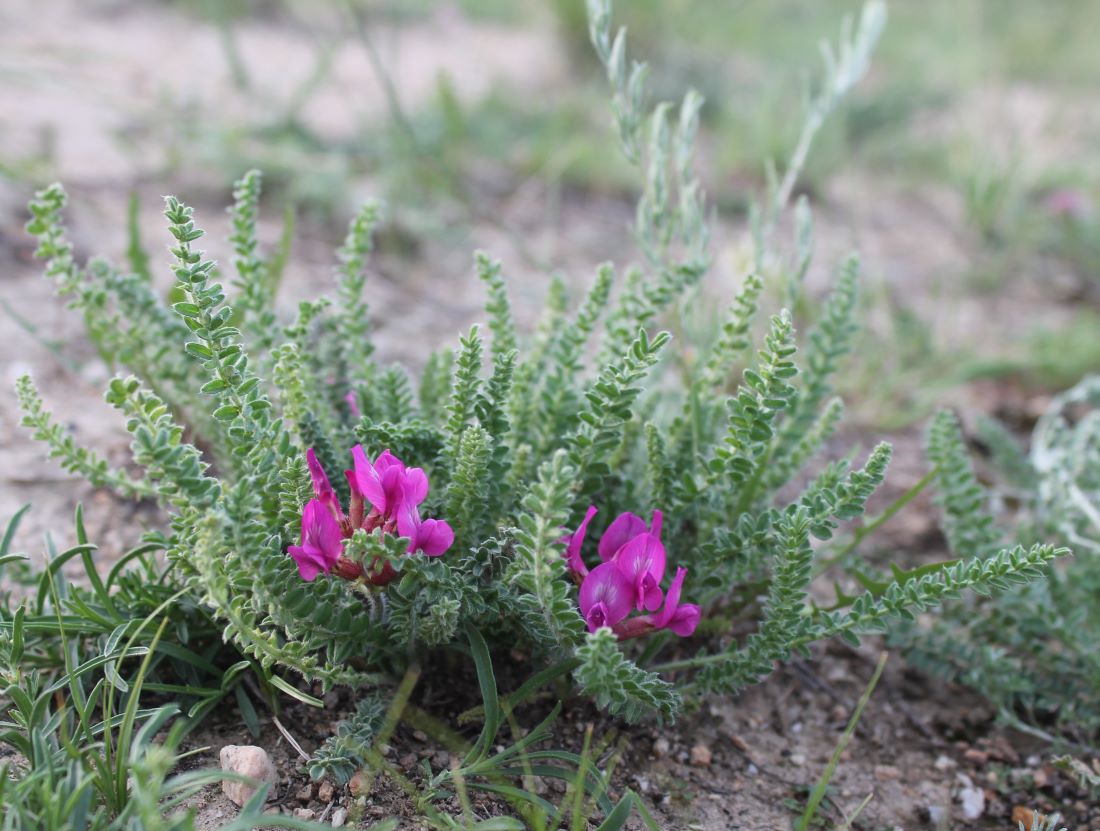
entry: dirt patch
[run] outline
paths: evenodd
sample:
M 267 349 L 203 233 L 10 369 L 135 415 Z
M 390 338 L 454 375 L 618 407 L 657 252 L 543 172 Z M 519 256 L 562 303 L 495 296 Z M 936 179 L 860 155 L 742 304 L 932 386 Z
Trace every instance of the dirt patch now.
M 816 649 L 813 659 L 793 661 L 760 685 L 735 698 L 710 699 L 671 728 L 631 727 L 617 723 L 579 700 L 567 701 L 548 746 L 580 753 L 585 730 L 591 726 L 598 767 L 612 770 L 612 800 L 629 788 L 639 794 L 662 828 L 706 831 L 787 828 L 805 807 L 808 792 L 820 777 L 873 670 L 877 646 L 872 638 L 860 651 L 835 644 Z M 831 828 L 843 822 L 870 796 L 853 827 L 857 829 L 904 828 L 1009 829 L 1013 809 L 1021 806 L 1044 813 L 1060 811 L 1067 827 L 1084 831 L 1100 824 L 1100 810 L 1049 764 L 1045 749 L 1028 737 L 999 729 L 982 701 L 960 688 L 935 683 L 910 671 L 896 657 L 891 660 L 838 767 L 819 814 Z M 257 743 L 268 750 L 281 773 L 270 810 L 327 819 L 340 808 L 366 821 L 399 816 L 405 828 L 428 827 L 407 794 L 383 776 L 366 795 L 354 795 L 349 788 L 311 781 L 298 754 L 268 721 L 257 740 L 230 713 L 206 726 L 194 741 L 211 748 L 187 764 L 216 766 L 220 745 Z M 391 739 L 384 755 L 411 782 L 422 787 L 424 760 L 436 771 L 449 763 L 449 754 L 422 733 L 402 724 Z M 307 752 L 315 748 L 354 703 L 336 694 L 323 712 L 292 703 L 281 717 Z M 419 703 L 449 724 L 475 699 L 455 694 L 474 679 L 459 676 L 442 697 L 428 689 Z M 234 815 L 237 809 L 212 787 L 198 801 L 201 819 L 212 829 Z M 475 818 L 512 814 L 510 807 L 496 797 L 470 789 Z M 566 788 L 558 779 L 539 780 L 535 791 L 556 805 Z M 548 700 L 518 710 L 519 723 L 528 727 L 545 715 Z M 967 819 L 962 803 L 966 792 L 983 805 L 980 816 Z M 462 808 L 457 799 L 443 799 L 435 807 L 458 815 Z M 637 818 L 627 827 L 643 827 Z

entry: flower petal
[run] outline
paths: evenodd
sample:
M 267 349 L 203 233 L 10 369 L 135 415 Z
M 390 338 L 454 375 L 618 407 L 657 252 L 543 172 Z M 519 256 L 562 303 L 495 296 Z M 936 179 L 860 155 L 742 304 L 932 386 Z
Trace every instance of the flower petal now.
M 410 551 L 414 550 L 421 524 L 418 507 L 414 503 L 402 501 L 396 513 L 396 526 L 398 534 L 411 540 Z
M 659 510 L 654 509 L 650 527 L 650 533 L 659 539 L 660 539 L 663 522 L 663 513 Z
M 687 637 L 693 634 L 701 618 L 701 612 L 700 607 L 694 604 L 686 604 L 679 607 L 666 627 L 677 635 L 683 637 Z
M 361 418 L 362 414 L 359 406 L 356 393 L 354 391 L 350 391 L 345 395 L 344 399 L 353 418 L 357 420 Z
M 677 610 L 684 580 L 687 572 L 686 568 L 680 567 L 677 570 L 666 596 L 664 608 L 654 616 L 654 625 L 658 628 L 665 628 L 673 618 Z
M 383 505 L 374 505 L 381 513 L 388 517 L 394 516 L 405 499 L 405 471 L 403 467 L 391 466 L 381 471 L 381 484 L 383 495 Z
M 323 569 L 317 562 L 316 558 L 311 550 L 298 546 L 289 546 L 288 552 L 298 565 L 299 573 L 302 579 L 308 582 L 312 582 Z
M 596 506 L 589 506 L 584 518 L 574 533 L 562 539 L 568 545 L 564 554 L 570 570 L 583 576 L 587 575 L 588 570 L 581 557 L 581 551 L 586 534 L 588 525 L 598 512 Z
M 454 542 L 454 532 L 446 521 L 433 519 L 425 519 L 421 524 L 416 542 L 416 550 L 421 552 L 428 556 L 438 556 L 446 552 Z
M 588 621 L 590 612 L 599 604 L 603 604 L 605 618 L 602 625 L 613 626 L 629 614 L 634 605 L 634 585 L 613 563 L 604 563 L 592 570 L 582 582 L 579 592 L 579 604 L 583 615 Z
M 666 562 L 666 553 L 663 545 L 658 538 L 648 532 L 637 536 L 620 549 L 613 562 L 634 585 L 637 607 L 652 611 L 660 607 L 662 599 L 659 583 L 663 578 Z
M 309 554 L 323 571 L 327 573 L 343 553 L 343 543 L 339 523 L 320 500 L 314 498 L 304 508 L 302 518 L 302 545 L 296 547 Z
M 598 547 L 598 552 L 602 561 L 606 562 L 613 558 L 620 548 L 638 535 L 646 532 L 646 524 L 641 518 L 631 513 L 627 512 L 620 515 L 614 520 L 603 534 Z
M 309 447 L 306 454 L 314 492 L 317 497 L 334 518 L 339 519 L 343 516 L 339 501 L 324 470 L 316 456 L 314 449 Z
M 354 462 L 354 473 L 358 488 L 363 497 L 378 511 L 383 511 L 385 503 L 385 496 L 382 486 L 381 477 L 376 469 L 369 461 L 361 444 L 357 444 L 351 449 Z
M 381 474 L 390 467 L 396 467 L 403 471 L 405 470 L 405 465 L 387 449 L 381 452 L 373 463 L 373 467 Z
M 403 495 L 404 500 L 410 500 L 416 505 L 420 505 L 429 493 L 429 483 L 428 478 L 422 468 L 408 468 L 405 472 Z

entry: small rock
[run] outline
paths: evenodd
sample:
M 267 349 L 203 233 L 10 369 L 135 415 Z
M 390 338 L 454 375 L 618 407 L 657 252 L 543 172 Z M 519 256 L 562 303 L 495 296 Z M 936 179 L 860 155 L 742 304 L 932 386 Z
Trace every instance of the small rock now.
M 949 818 L 949 812 L 944 806 L 936 805 L 930 805 L 925 809 L 930 823 L 935 829 L 946 829 Z
M 792 765 L 799 767 L 803 766 L 806 762 L 806 756 L 801 753 L 794 753 L 788 758 Z
M 1045 769 L 1039 768 L 1034 771 L 1032 778 L 1034 785 L 1038 788 L 1043 788 L 1047 786 L 1048 782 L 1048 775 Z
M 980 787 L 975 786 L 968 776 L 960 774 L 959 779 L 963 786 L 960 790 L 958 796 L 964 818 L 968 820 L 975 820 L 981 817 L 985 810 L 985 793 Z
M 417 761 L 417 757 L 415 753 L 407 753 L 400 758 L 398 764 L 401 767 L 407 771 L 409 771 L 415 768 Z
M 952 770 L 957 767 L 957 762 L 953 759 L 945 755 L 939 755 L 934 762 L 934 766 L 937 770 L 944 771 Z
M 712 761 L 712 753 L 709 747 L 701 742 L 691 747 L 690 756 L 691 765 L 699 767 L 706 767 L 710 765 Z
M 324 706 L 329 709 L 333 709 L 339 704 L 340 696 L 337 691 L 333 690 L 326 694 L 323 699 Z
M 873 772 L 876 780 L 881 781 L 894 781 L 900 779 L 901 775 L 900 771 L 896 766 L 888 765 L 876 765 Z
M 671 747 L 669 741 L 663 737 L 659 737 L 654 743 L 652 749 L 652 755 L 656 758 L 661 758 L 669 754 Z
M 989 760 L 989 753 L 976 749 L 972 748 L 965 751 L 964 756 L 967 760 L 975 764 L 982 765 L 986 764 Z
M 1030 831 L 1034 827 L 1045 821 L 1044 815 L 1036 815 L 1032 809 L 1021 805 L 1017 805 L 1013 807 L 1011 817 L 1012 826 L 1018 828 L 1021 822 L 1026 831 Z
M 220 750 L 220 762 L 222 770 L 274 785 L 277 780 L 277 772 L 266 751 L 256 746 L 247 746 L 227 745 Z M 242 806 L 256 793 L 257 787 L 248 783 L 234 780 L 223 780 L 222 785 L 223 793 L 238 806 Z M 273 789 L 268 792 L 268 799 L 274 795 Z
M 848 715 L 846 708 L 839 704 L 834 706 L 831 713 L 832 718 L 837 721 L 844 721 Z
M 304 820 L 312 820 L 316 815 L 312 809 L 301 807 L 294 810 L 294 816 Z
M 750 763 L 746 768 L 746 774 L 751 777 L 756 777 L 759 773 L 759 768 L 754 764 Z
M 379 752 L 384 756 L 391 756 L 394 751 L 392 746 L 388 744 L 384 743 L 379 746 Z
M 427 742 L 428 738 L 427 734 L 420 730 L 413 730 L 413 738 L 420 742 Z
M 372 786 L 372 778 L 368 772 L 361 770 L 355 772 L 349 781 L 348 786 L 351 794 L 356 797 L 363 797 L 370 793 Z
M 338 807 L 333 813 L 331 821 L 332 828 L 340 828 L 344 826 L 347 820 L 348 812 L 346 808 L 342 807 Z
M 312 785 L 307 783 L 307 784 L 303 786 L 295 793 L 295 797 L 299 802 L 306 803 L 310 802 L 313 798 Z
M 731 733 L 729 736 L 731 742 L 735 748 L 743 753 L 749 754 L 749 747 L 742 737 L 735 733 Z
M 433 767 L 439 770 L 444 770 L 449 768 L 450 764 L 450 755 L 446 750 L 441 750 L 434 753 L 432 760 Z
M 321 783 L 318 789 L 317 796 L 318 801 L 326 804 L 331 802 L 333 800 L 335 793 L 335 787 L 330 781 L 326 780 Z

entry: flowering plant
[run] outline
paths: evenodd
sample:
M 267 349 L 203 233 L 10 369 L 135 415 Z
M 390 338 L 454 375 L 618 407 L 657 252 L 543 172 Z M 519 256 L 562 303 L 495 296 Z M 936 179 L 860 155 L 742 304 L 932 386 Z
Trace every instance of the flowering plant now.
M 589 523 L 598 511 L 594 506 L 590 506 L 583 521 L 574 533 L 566 538 L 565 558 L 575 582 L 579 583 L 579 606 L 590 632 L 609 626 L 620 641 L 663 629 L 668 629 L 683 637 L 691 635 L 698 624 L 700 613 L 698 605 L 678 603 L 687 571 L 678 567 L 667 594 L 662 593 L 660 586 L 666 567 L 666 550 L 660 539 L 663 517 L 660 511 L 654 510 L 651 524 L 647 529 L 644 520 L 629 512 L 623 513 L 610 524 L 599 541 L 598 552 L 602 563 L 589 571 L 580 555 Z M 626 619 L 633 610 L 654 612 L 659 609 L 659 613 Z
M 589 0 L 592 39 L 613 88 L 615 124 L 625 154 L 645 178 L 634 230 L 642 251 L 612 302 L 613 266 L 604 263 L 573 312 L 563 282 L 552 282 L 543 320 L 530 338 L 515 327 L 500 263 L 478 253 L 474 265 L 487 290 L 488 365 L 480 326 L 427 360 L 416 393 L 405 369 L 380 365 L 374 358 L 364 285 L 379 208 L 368 203 L 352 221 L 336 267 L 335 296 L 301 304 L 296 319 L 281 324 L 272 309 L 283 261 L 263 255 L 255 234 L 261 179 L 254 171 L 238 182 L 232 211 L 235 290 L 231 307 L 214 262 L 194 245 L 202 236 L 189 207 L 170 197 L 166 204 L 176 299 L 169 305 L 156 293 L 143 257 L 127 270 L 99 260 L 78 266 L 60 220 L 65 194 L 57 185 L 37 195 L 29 225 L 50 277 L 84 319 L 95 346 L 124 374 L 111 382 L 106 399 L 125 415 L 139 476 L 114 469 L 55 425 L 28 377 L 17 385 L 27 423 L 66 467 L 127 496 L 156 498 L 168 521 L 147 543 L 165 551 L 180 589 L 224 624 L 224 634 L 290 691 L 276 673 L 288 670 L 323 684 L 379 684 L 420 654 L 460 639 L 522 649 L 551 674 L 568 675 L 602 706 L 630 718 L 676 715 L 683 686 L 698 694 L 738 691 L 816 640 L 877 630 L 971 588 L 985 590 L 1032 577 L 1058 552 L 1048 546 L 1007 549 L 886 579 L 825 609 L 807 601 L 815 554 L 856 517 L 886 475 L 890 446 L 875 446 L 859 469 L 846 458 L 805 473 L 841 419 L 830 381 L 853 342 L 860 266 L 849 256 L 810 329 L 800 370 L 793 315 L 784 309 L 771 317 L 756 352 L 753 336 L 767 275 L 775 275 L 793 306 L 812 255 L 812 221 L 805 200 L 795 209 L 795 257 L 778 256 L 772 238 L 816 129 L 862 74 L 883 22 L 883 7 L 873 1 L 844 35 L 809 111 L 799 149 L 754 214 L 755 259 L 720 326 L 674 348 L 659 322 L 670 312 L 689 320 L 709 258 L 706 202 L 692 162 L 702 98 L 689 92 L 672 118 L 670 105 L 647 106 L 644 66 L 627 67 L 624 33 L 612 36 L 609 3 Z M 731 637 L 733 623 L 758 608 L 759 626 L 744 642 Z M 353 463 L 343 479 L 327 475 L 343 467 L 337 448 L 350 448 Z M 671 635 L 693 638 L 691 656 L 670 653 L 681 649 Z M 628 511 L 657 504 L 650 524 Z M 583 551 L 588 532 L 598 539 L 595 554 Z
M 408 552 L 439 556 L 452 546 L 455 533 L 445 521 L 433 519 L 421 520 L 419 508 L 427 496 L 429 487 L 427 476 L 421 468 L 408 468 L 386 449 L 372 463 L 368 460 L 362 446 L 357 444 L 352 450 L 354 469 L 345 471 L 351 494 L 349 512 L 345 514 L 324 470 L 311 447 L 307 452 L 307 461 L 315 496 L 305 505 L 302 515 L 300 544 L 289 546 L 288 552 L 298 565 L 299 573 L 304 580 L 311 581 L 321 572 L 333 572 L 347 580 L 362 579 L 378 587 L 388 583 L 398 574 L 392 566 L 376 557 L 366 568 L 344 556 L 344 543 L 358 528 L 367 532 L 396 533 L 409 540 Z

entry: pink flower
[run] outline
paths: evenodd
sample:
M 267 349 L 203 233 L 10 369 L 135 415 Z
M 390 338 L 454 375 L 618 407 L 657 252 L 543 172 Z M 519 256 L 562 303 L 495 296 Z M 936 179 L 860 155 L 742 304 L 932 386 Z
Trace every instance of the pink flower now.
M 341 557 L 343 550 L 340 525 L 320 499 L 312 499 L 305 507 L 302 517 L 300 545 L 288 547 L 288 553 L 296 561 L 302 580 L 311 581 L 321 572 L 328 574 Z
M 667 629 L 682 637 L 687 637 L 694 633 L 701 616 L 700 608 L 693 604 L 678 604 L 686 569 L 679 568 L 666 596 L 664 608 L 655 615 L 642 615 L 623 620 L 612 628 L 618 640 L 625 640 L 649 634 L 656 630 Z
M 694 633 L 701 616 L 700 607 L 694 604 L 679 604 L 682 587 L 687 572 L 686 568 L 681 567 L 677 569 L 672 583 L 665 598 L 664 608 L 651 618 L 656 629 L 668 629 L 682 637 L 687 637 Z
M 372 514 L 382 519 L 383 523 L 395 521 L 403 501 L 410 500 L 414 506 L 421 504 L 427 496 L 429 485 L 426 474 L 419 468 L 408 468 L 388 450 L 383 451 L 372 464 L 367 458 L 361 444 L 352 448 L 354 467 L 353 477 L 356 489 L 373 508 Z
M 310 447 L 307 451 L 307 462 L 315 495 L 320 502 L 331 514 L 340 523 L 344 517 L 338 499 L 324 470 L 317 458 L 314 449 Z
M 648 531 L 659 539 L 664 515 L 656 509 L 653 513 L 651 529 L 647 529 L 644 520 L 630 512 L 625 512 L 617 517 L 606 530 L 601 538 L 598 548 L 598 552 L 602 561 L 606 562 L 614 558 L 617 553 L 628 543 L 636 537 Z
M 634 605 L 634 589 L 630 580 L 612 563 L 603 563 L 592 570 L 585 578 L 579 590 L 579 606 L 591 633 L 604 626 L 613 627 L 627 616 Z
M 574 533 L 565 537 L 560 541 L 566 543 L 566 550 L 564 554 L 569 569 L 573 574 L 582 578 L 586 576 L 589 572 L 581 556 L 581 551 L 586 534 L 588 525 L 598 512 L 596 506 L 589 506 L 584 519 Z
M 358 402 L 356 393 L 354 391 L 350 391 L 345 395 L 344 399 L 353 418 L 359 420 L 362 416 L 362 414 Z
M 421 468 L 409 468 L 386 449 L 371 463 L 360 444 L 352 449 L 354 470 L 345 471 L 351 492 L 350 512 L 345 516 L 329 480 L 311 447 L 306 453 L 315 496 L 303 509 L 301 545 L 288 547 L 288 552 L 298 564 L 302 578 L 311 582 L 321 572 L 350 580 L 364 580 L 375 585 L 383 585 L 398 576 L 398 572 L 387 562 L 380 564 L 376 561 L 366 566 L 343 556 L 343 541 L 360 529 L 370 532 L 396 533 L 409 538 L 408 553 L 422 553 L 428 556 L 440 556 L 454 543 L 454 531 L 444 520 L 420 518 L 419 505 L 428 497 L 429 485 L 427 476 Z M 367 502 L 372 507 L 368 515 L 365 510 Z
M 641 610 L 653 611 L 661 606 L 662 594 L 659 584 L 663 578 L 666 564 L 666 552 L 660 540 L 653 533 L 641 533 L 620 548 L 611 562 L 630 580 L 634 590 L 636 609 Z
M 448 550 L 454 542 L 454 532 L 448 523 L 442 520 L 430 519 L 420 519 L 417 496 L 421 502 L 426 494 L 426 477 L 425 481 L 425 493 L 421 495 L 421 487 L 418 479 L 410 478 L 406 483 L 407 494 L 397 514 L 397 532 L 404 537 L 408 537 L 410 541 L 408 549 L 409 553 L 421 552 L 429 556 L 439 556 Z

